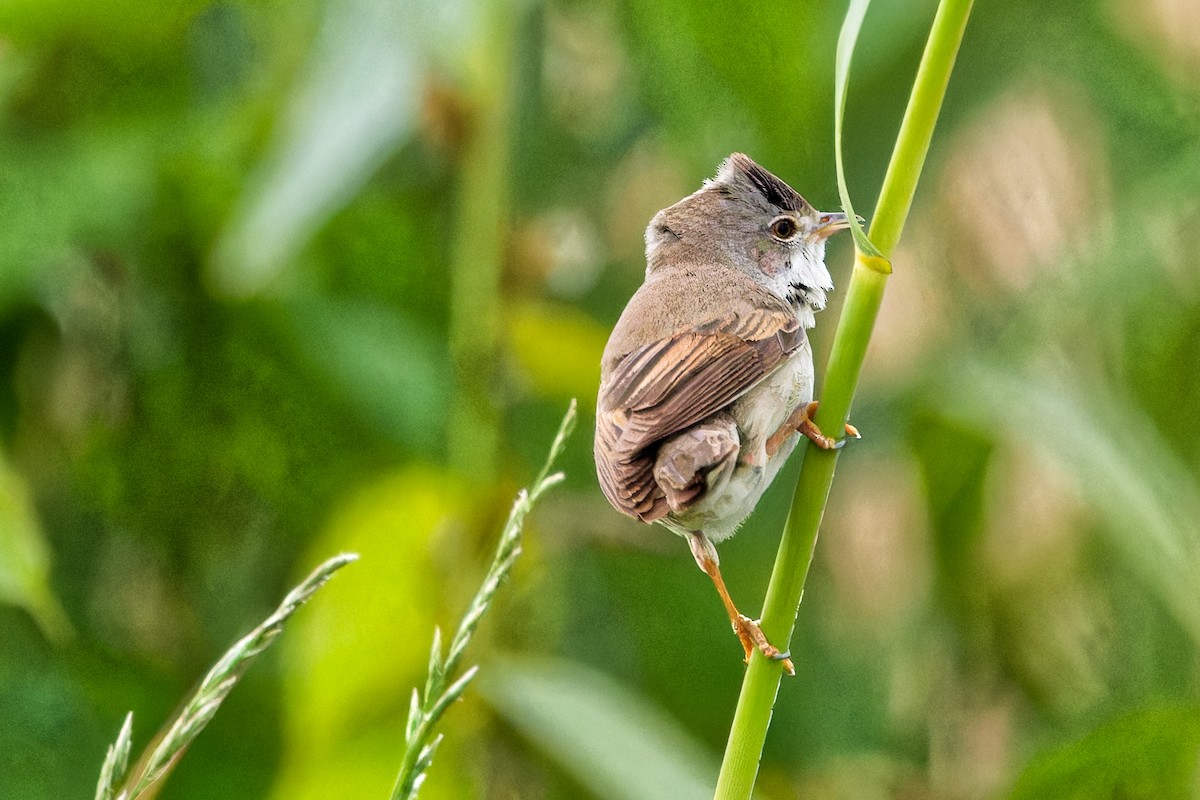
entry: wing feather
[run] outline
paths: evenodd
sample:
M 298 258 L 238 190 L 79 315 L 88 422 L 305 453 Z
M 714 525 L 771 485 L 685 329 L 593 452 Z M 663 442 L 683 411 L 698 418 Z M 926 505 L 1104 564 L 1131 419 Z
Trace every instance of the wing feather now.
M 660 443 L 728 406 L 778 368 L 803 342 L 806 335 L 796 315 L 773 309 L 756 309 L 748 313 L 722 317 L 643 346 L 618 359 L 602 380 L 598 402 L 595 454 L 600 485 L 611 503 L 623 513 L 649 522 L 670 511 L 663 492 L 653 478 L 654 459 Z

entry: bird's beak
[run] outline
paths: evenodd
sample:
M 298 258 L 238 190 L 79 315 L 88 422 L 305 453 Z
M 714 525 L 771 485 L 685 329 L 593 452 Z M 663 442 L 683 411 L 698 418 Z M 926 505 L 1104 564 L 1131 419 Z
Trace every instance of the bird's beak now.
M 810 235 L 818 241 L 823 241 L 838 232 L 848 229 L 850 225 L 850 221 L 846 213 L 840 212 L 819 213 L 816 226 Z M 859 221 L 863 221 L 861 217 L 857 217 Z

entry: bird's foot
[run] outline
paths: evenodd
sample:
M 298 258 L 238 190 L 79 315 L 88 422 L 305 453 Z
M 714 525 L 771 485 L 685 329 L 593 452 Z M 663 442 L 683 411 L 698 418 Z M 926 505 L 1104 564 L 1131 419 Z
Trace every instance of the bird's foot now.
M 801 411 L 800 418 L 795 425 L 795 430 L 806 436 L 822 449 L 839 449 L 845 446 L 847 439 L 835 439 L 823 433 L 813 420 L 819 407 L 819 401 L 812 401 Z M 857 439 L 863 438 L 855 426 L 846 423 L 844 427 L 845 433 L 850 437 Z
M 752 652 L 756 649 L 769 659 L 782 662 L 783 669 L 789 675 L 794 676 L 795 672 L 793 663 L 790 658 L 790 652 L 782 652 L 770 643 L 761 629 L 759 622 L 739 613 L 733 625 L 734 630 L 742 644 L 745 652 L 745 662 L 749 663 Z
M 846 439 L 836 440 L 822 432 L 813 420 L 819 405 L 818 400 L 796 409 L 773 435 L 769 436 L 765 446 L 765 451 L 768 458 L 773 457 L 780 447 L 793 433 L 798 432 L 809 438 L 819 447 L 826 450 L 839 449 L 845 445 Z M 857 439 L 862 438 L 857 428 L 847 423 L 844 427 L 847 435 Z

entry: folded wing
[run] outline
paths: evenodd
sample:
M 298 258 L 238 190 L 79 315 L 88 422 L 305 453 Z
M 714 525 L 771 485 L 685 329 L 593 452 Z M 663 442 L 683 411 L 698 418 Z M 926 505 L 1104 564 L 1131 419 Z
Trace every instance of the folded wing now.
M 619 360 L 602 380 L 598 401 L 595 455 L 600 484 L 608 500 L 621 512 L 650 523 L 669 511 L 664 494 L 653 478 L 654 459 L 661 442 L 725 408 L 773 372 L 803 343 L 806 335 L 795 315 L 772 309 L 727 316 L 640 347 Z

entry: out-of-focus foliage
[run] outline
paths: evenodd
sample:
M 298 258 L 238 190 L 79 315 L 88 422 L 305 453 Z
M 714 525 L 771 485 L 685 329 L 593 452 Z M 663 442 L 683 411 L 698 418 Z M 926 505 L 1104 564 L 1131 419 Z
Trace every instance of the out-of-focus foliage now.
M 447 714 L 445 740 L 421 797 L 556 798 L 603 796 L 607 766 L 623 764 L 641 718 L 668 728 L 639 763 L 705 771 L 723 748 L 742 667 L 718 600 L 677 539 L 612 513 L 596 489 L 586 432 L 604 336 L 642 275 L 642 230 L 653 212 L 696 188 L 729 151 L 746 150 L 821 207 L 836 207 L 831 135 L 834 40 L 844 9 L 837 4 L 559 0 L 305 0 L 301 2 L 13 0 L 0 7 L 0 728 L 0 798 L 86 797 L 127 709 L 135 711 L 137 751 L 226 646 L 252 627 L 316 561 L 347 548 L 364 558 L 323 592 L 236 689 L 161 791 L 162 798 L 385 796 L 397 769 L 410 688 L 421 680 L 433 625 L 451 626 L 477 587 L 514 490 L 534 474 L 570 396 L 579 395 L 585 423 L 560 464 L 569 480 L 530 520 L 525 553 L 467 656 L 496 675 Z M 763 798 L 1192 798 L 1200 784 L 1200 270 L 1200 10 L 1184 0 L 977 3 L 859 390 L 854 420 L 866 436 L 841 462 L 793 646 L 799 676 L 782 685 L 759 779 Z M 860 214 L 870 211 L 935 3 L 875 0 L 856 53 L 846 120 L 847 177 Z M 733 597 L 753 610 L 768 576 L 794 467 L 721 556 Z M 833 243 L 830 268 L 844 286 L 849 243 Z M 818 364 L 839 310 L 818 317 Z M 578 663 L 547 674 L 543 657 Z
M 586 667 L 556 662 L 498 665 L 488 672 L 496 674 L 482 683 L 485 696 L 521 733 L 569 768 L 594 795 L 619 800 L 637 800 L 648 797 L 673 797 L 682 800 L 702 800 L 711 795 L 718 768 L 715 760 L 680 730 L 675 721 L 663 717 L 651 700 L 636 695 Z

